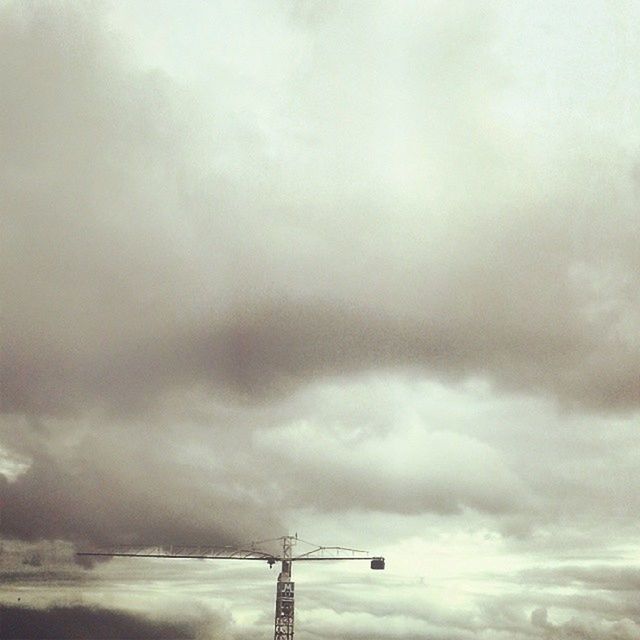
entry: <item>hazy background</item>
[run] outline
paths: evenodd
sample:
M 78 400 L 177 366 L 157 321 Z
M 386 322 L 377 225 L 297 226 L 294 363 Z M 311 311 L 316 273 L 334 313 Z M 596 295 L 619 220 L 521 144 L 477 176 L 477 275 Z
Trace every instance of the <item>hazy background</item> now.
M 297 638 L 640 639 L 640 496 L 640 68 L 640 8 L 632 1 L 405 2 L 137 0 L 102 2 L 0 1 L 0 274 L 2 288 L 0 466 L 3 620 L 59 625 L 61 636 L 79 621 L 138 637 L 256 638 L 271 634 L 275 570 L 220 562 L 117 560 L 86 570 L 73 563 L 73 545 L 114 542 L 234 544 L 296 532 L 314 542 L 366 548 L 387 557 L 388 571 L 372 574 L 365 566 L 317 565 L 297 570 Z

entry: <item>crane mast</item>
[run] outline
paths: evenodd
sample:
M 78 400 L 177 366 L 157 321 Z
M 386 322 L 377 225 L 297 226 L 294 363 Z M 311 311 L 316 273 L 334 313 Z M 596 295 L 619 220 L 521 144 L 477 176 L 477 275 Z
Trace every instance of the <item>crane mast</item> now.
M 293 640 L 294 628 L 294 583 L 292 579 L 292 567 L 294 562 L 307 561 L 368 560 L 372 569 L 379 570 L 385 569 L 385 559 L 380 556 L 371 556 L 365 551 L 340 547 L 330 547 L 318 546 L 301 540 L 296 536 L 287 535 L 273 540 L 268 540 L 252 543 L 244 547 L 216 546 L 170 546 L 119 545 L 99 548 L 77 552 L 77 556 L 130 557 L 163 558 L 186 558 L 266 561 L 270 567 L 277 563 L 281 565 L 276 585 L 274 640 Z M 256 545 L 276 542 L 281 548 L 276 554 L 257 548 Z M 312 547 L 309 551 L 295 555 L 294 548 L 299 541 Z
M 291 579 L 292 573 L 292 557 L 293 541 L 291 537 L 287 536 L 282 539 L 282 549 L 281 571 L 278 577 L 276 589 L 275 617 L 274 632 L 274 640 L 293 640 L 294 624 L 294 583 Z

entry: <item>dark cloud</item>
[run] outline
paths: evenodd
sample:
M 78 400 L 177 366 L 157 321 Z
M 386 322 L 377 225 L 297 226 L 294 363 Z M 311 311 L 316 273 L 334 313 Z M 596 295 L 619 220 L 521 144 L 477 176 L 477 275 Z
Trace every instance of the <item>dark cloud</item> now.
M 4 535 L 26 540 L 53 539 L 73 540 L 79 543 L 212 544 L 231 544 L 263 537 L 266 532 L 280 530 L 277 520 L 270 513 L 267 506 L 246 497 L 227 493 L 228 487 L 216 487 L 216 478 L 190 468 L 143 446 L 137 438 L 131 437 L 123 450 L 113 449 L 103 441 L 84 441 L 87 449 L 64 463 L 43 453 L 35 455 L 28 470 L 12 483 L 0 475 L 0 497 L 3 503 L 1 530 Z
M 82 606 L 56 606 L 46 609 L 40 609 L 0 604 L 0 637 L 4 640 L 57 640 L 64 638 L 68 640 L 90 638 L 97 640 L 144 640 L 149 639 L 180 640 L 191 640 L 197 637 L 196 624 L 179 620 L 153 620 L 129 612 Z

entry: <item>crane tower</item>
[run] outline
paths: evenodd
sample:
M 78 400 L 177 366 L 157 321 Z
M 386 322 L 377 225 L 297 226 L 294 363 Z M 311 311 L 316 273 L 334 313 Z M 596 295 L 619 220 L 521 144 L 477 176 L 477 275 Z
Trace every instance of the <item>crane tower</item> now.
M 277 563 L 281 564 L 276 586 L 274 640 L 293 640 L 294 626 L 294 583 L 292 579 L 292 566 L 294 562 L 309 561 L 368 560 L 372 570 L 381 570 L 385 568 L 385 559 L 380 556 L 371 556 L 365 551 L 336 546 L 330 547 L 320 546 L 300 540 L 296 534 L 252 543 L 244 547 L 218 546 L 164 546 L 120 545 L 78 552 L 77 556 L 170 558 L 217 559 L 266 561 L 270 567 Z M 278 542 L 278 550 L 275 554 L 262 550 L 257 545 Z M 304 553 L 294 554 L 294 548 L 298 542 L 304 542 L 312 548 Z

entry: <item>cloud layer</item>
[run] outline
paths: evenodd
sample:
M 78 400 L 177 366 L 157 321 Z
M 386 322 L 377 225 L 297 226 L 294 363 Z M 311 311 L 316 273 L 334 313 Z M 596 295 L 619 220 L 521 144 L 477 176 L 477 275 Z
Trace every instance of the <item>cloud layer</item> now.
M 585 2 L 580 19 L 553 3 L 335 2 L 154 3 L 125 4 L 6 2 L 0 12 L 0 159 L 0 294 L 3 300 L 0 339 L 0 530 L 5 537 L 39 541 L 233 544 L 282 534 L 300 522 L 322 536 L 351 537 L 396 550 L 393 589 L 354 578 L 358 594 L 333 583 L 315 593 L 303 628 L 322 637 L 638 638 L 635 549 L 639 450 L 635 438 L 640 401 L 640 155 L 637 8 L 628 3 Z M 271 625 L 252 613 L 242 629 Z M 31 612 L 52 622 L 69 611 Z M 493 565 L 481 564 L 479 550 L 492 553 Z M 432 574 L 420 564 L 427 550 Z
M 636 159 L 618 130 L 606 142 L 585 128 L 580 146 L 569 146 L 561 118 L 544 136 L 559 138 L 543 157 L 534 145 L 515 158 L 524 130 L 513 131 L 494 114 L 520 95 L 519 77 L 502 78 L 504 64 L 491 52 L 491 11 L 477 24 L 457 10 L 433 6 L 431 20 L 411 29 L 402 41 L 362 69 L 355 64 L 371 53 L 377 37 L 388 43 L 412 16 L 410 12 L 340 50 L 340 32 L 290 26 L 291 38 L 308 53 L 278 80 L 275 102 L 295 93 L 297 98 L 260 139 L 252 110 L 237 113 L 235 129 L 214 109 L 207 122 L 192 104 L 197 98 L 169 76 L 135 68 L 105 35 L 98 10 L 68 6 L 9 6 L 3 8 L 3 68 L 7 87 L 2 121 L 3 159 L 3 403 L 8 411 L 58 414 L 97 406 L 131 412 L 154 401 L 164 390 L 200 387 L 254 397 L 286 390 L 322 376 L 372 369 L 414 369 L 444 379 L 484 375 L 503 385 L 552 396 L 570 404 L 616 410 L 638 408 L 639 360 L 637 338 L 638 245 Z M 208 108 L 232 89 L 225 75 L 200 101 Z M 285 149 L 263 138 L 283 127 L 305 124 L 307 137 L 280 133 Z M 325 18 L 343 25 L 376 17 L 380 7 L 367 17 L 361 9 Z M 439 47 L 440 28 L 461 38 L 450 56 Z M 242 171 L 223 162 L 232 149 L 243 161 Z M 256 137 L 245 148 L 235 148 L 243 130 Z M 481 80 L 473 73 L 481 59 L 486 70 Z M 476 109 L 450 110 L 468 99 Z

